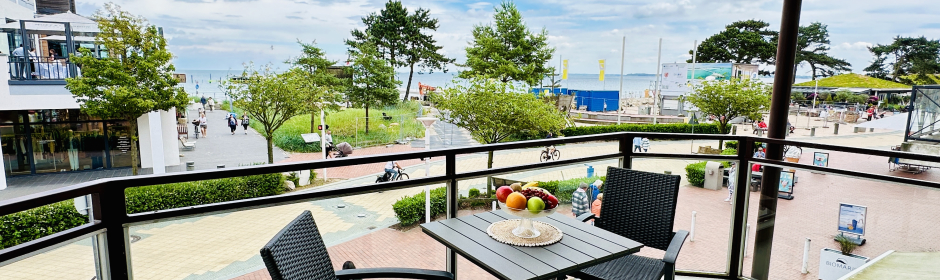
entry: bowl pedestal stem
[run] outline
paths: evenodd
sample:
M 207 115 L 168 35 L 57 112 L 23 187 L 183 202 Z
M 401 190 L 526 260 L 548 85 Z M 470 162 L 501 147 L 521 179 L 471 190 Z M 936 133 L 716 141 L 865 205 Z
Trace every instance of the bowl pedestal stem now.
M 521 218 L 518 227 L 512 230 L 512 232 L 515 236 L 523 238 L 534 238 L 540 236 L 541 233 L 533 226 L 531 219 L 527 218 Z

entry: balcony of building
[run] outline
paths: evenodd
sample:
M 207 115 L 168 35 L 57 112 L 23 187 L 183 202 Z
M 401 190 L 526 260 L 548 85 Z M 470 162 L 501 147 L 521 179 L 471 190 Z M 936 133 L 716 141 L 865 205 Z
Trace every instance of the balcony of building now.
M 9 79 L 6 84 L 11 85 L 11 94 L 47 94 L 53 91 L 59 92 L 64 91 L 65 79 L 80 76 L 81 69 L 70 61 L 70 57 L 77 53 L 80 48 L 85 48 L 93 50 L 93 55 L 104 55 L 103 51 L 94 44 L 94 36 L 98 33 L 97 25 L 94 21 L 70 12 L 44 16 L 33 19 L 14 21 L 0 25 L 0 36 L 5 37 L 7 43 L 4 52 L 9 55 L 3 64 L 8 72 Z

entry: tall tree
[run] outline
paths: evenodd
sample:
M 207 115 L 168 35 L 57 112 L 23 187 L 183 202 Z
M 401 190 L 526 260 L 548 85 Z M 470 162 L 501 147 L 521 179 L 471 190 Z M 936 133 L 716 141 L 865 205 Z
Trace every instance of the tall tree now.
M 423 74 L 422 70 L 426 70 L 430 73 L 437 69 L 446 72 L 446 65 L 455 61 L 439 53 L 441 48 L 431 34 L 425 33 L 429 31 L 436 31 L 439 26 L 438 20 L 429 16 L 430 10 L 420 8 L 411 13 L 398 1 L 390 0 L 381 11 L 362 18 L 362 22 L 366 25 L 364 30 L 352 30 L 353 38 L 345 43 L 356 53 L 364 43 L 374 46 L 380 57 L 389 61 L 392 67 L 409 67 L 409 73 L 404 100 L 408 99 L 416 65 L 418 66 L 418 74 Z
M 308 43 L 298 41 L 302 48 L 302 52 L 300 56 L 291 59 L 286 62 L 302 70 L 304 78 L 309 82 L 303 84 L 313 87 L 308 91 L 314 95 L 309 98 L 311 115 L 310 128 L 311 133 L 316 132 L 315 120 L 319 117 L 313 112 L 319 112 L 325 110 L 335 110 L 339 109 L 338 104 L 342 97 L 337 93 L 343 91 L 345 81 L 329 71 L 329 67 L 337 63 L 326 58 L 325 52 L 320 48 L 316 46 L 316 42 Z
M 565 115 L 552 104 L 537 99 L 531 94 L 522 89 L 514 87 L 511 83 L 480 77 L 474 77 L 466 82 L 455 81 L 453 86 L 442 90 L 441 94 L 431 97 L 440 110 L 446 110 L 450 112 L 443 120 L 468 130 L 473 138 L 479 142 L 485 144 L 497 143 L 507 141 L 509 136 L 522 131 L 532 131 L 557 133 L 566 125 Z M 492 168 L 493 162 L 493 154 L 490 150 L 487 161 L 487 168 Z M 488 183 L 487 193 L 491 193 L 491 187 Z
M 830 42 L 827 26 L 819 22 L 814 22 L 807 26 L 800 26 L 794 68 L 794 80 L 790 82 L 795 82 L 796 71 L 800 64 L 806 63 L 811 68 L 812 78 L 814 80 L 819 76 L 826 77 L 835 75 L 841 72 L 851 71 L 851 64 L 844 60 L 833 57 L 828 54 Z M 776 36 L 774 45 L 776 46 Z
M 769 24 L 759 20 L 746 20 L 731 23 L 722 31 L 704 40 L 697 48 L 697 62 L 708 63 L 719 63 L 723 62 L 757 64 L 769 64 L 776 55 L 776 45 L 773 40 L 777 37 L 777 32 L 769 29 Z M 687 62 L 693 62 L 690 58 Z
M 728 133 L 728 121 L 738 117 L 747 117 L 751 119 L 759 119 L 762 111 L 770 107 L 771 88 L 756 79 L 745 79 L 733 78 L 728 80 L 705 81 L 701 84 L 696 86 L 695 90 L 690 93 L 687 99 L 705 115 L 713 115 L 718 117 L 720 133 L 724 134 Z M 724 146 L 719 142 L 719 147 Z
M 95 43 L 104 47 L 109 53 L 107 57 L 95 58 L 89 49 L 81 49 L 80 54 L 70 58 L 75 63 L 82 66 L 82 73 L 80 77 L 66 79 L 66 87 L 77 99 L 83 112 L 104 119 L 120 119 L 128 122 L 131 141 L 132 172 L 136 175 L 138 171 L 137 119 L 142 115 L 151 112 L 176 108 L 184 109 L 189 99 L 183 89 L 175 87 L 179 81 L 171 76 L 175 68 L 170 62 L 172 55 L 166 48 L 166 41 L 147 20 L 124 11 L 115 3 L 106 3 L 93 17 L 100 31 L 95 38 Z
M 885 45 L 880 44 L 868 48 L 875 58 L 872 64 L 864 69 L 868 75 L 911 85 L 916 84 L 928 84 L 933 82 L 929 76 L 940 72 L 940 40 L 930 40 L 922 36 L 918 38 L 897 36 L 891 44 Z
M 307 72 L 299 68 L 293 68 L 280 74 L 273 72 L 269 66 L 264 66 L 260 71 L 248 63 L 240 79 L 229 81 L 223 80 L 221 87 L 234 101 L 234 106 L 242 109 L 250 116 L 253 121 L 260 123 L 263 127 L 262 136 L 266 139 L 268 158 L 268 163 L 273 163 L 273 133 L 292 117 L 307 113 L 310 109 L 310 99 L 316 95 L 317 87 L 312 84 Z
M 516 81 L 523 82 L 531 86 L 536 86 L 545 75 L 552 73 L 553 67 L 548 66 L 548 61 L 551 60 L 554 49 L 548 46 L 547 37 L 549 32 L 544 28 L 538 33 L 533 33 L 526 26 L 520 13 L 512 2 L 504 2 L 499 6 L 495 8 L 494 22 L 487 25 L 475 25 L 472 32 L 474 39 L 466 49 L 467 57 L 467 62 L 461 66 L 470 68 L 459 73 L 459 77 L 466 79 L 474 77 L 480 77 L 496 79 L 503 82 Z
M 369 44 L 360 45 L 359 51 L 352 53 L 354 63 L 352 69 L 353 78 L 351 86 L 347 90 L 347 99 L 356 106 L 361 106 L 365 108 L 366 116 L 366 128 L 365 133 L 368 134 L 369 130 L 369 108 L 372 107 L 389 105 L 393 104 L 397 101 L 398 93 L 397 86 L 401 83 L 394 79 L 394 68 L 386 61 L 381 58 L 376 50 Z

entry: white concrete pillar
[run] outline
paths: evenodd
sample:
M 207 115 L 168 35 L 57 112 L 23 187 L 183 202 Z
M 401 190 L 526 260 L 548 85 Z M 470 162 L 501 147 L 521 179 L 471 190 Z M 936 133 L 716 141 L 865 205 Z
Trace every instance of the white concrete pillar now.
M 166 167 L 164 154 L 163 135 L 160 112 L 148 112 L 150 135 L 151 140 L 150 143 L 151 158 L 152 162 L 151 165 L 153 168 L 153 174 L 161 174 L 166 173 Z
M 163 153 L 165 166 L 176 166 L 181 164 L 177 128 L 176 109 L 171 109 L 167 111 L 160 111 L 163 141 Z

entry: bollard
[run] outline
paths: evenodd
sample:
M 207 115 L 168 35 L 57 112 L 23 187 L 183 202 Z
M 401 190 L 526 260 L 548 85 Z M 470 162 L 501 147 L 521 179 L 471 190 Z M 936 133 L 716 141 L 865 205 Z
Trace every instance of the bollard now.
M 839 128 L 840 124 L 839 123 L 835 123 L 834 126 L 834 130 L 833 135 L 838 135 Z
M 763 133 L 763 130 L 762 129 L 758 129 L 757 131 L 757 135 L 758 137 L 762 137 Z
M 874 128 L 871 128 L 870 127 L 869 132 L 873 132 Z
M 218 169 L 225 168 L 225 165 L 224 164 L 221 164 L 217 165 L 217 167 Z
M 689 236 L 690 242 L 694 242 L 695 236 L 695 232 L 696 216 L 697 212 L 696 211 L 692 211 L 692 221 L 690 230 L 690 234 Z
M 812 129 L 811 127 L 811 132 L 810 136 L 812 137 L 816 136 L 815 135 L 816 128 L 814 126 Z
M 194 171 L 195 169 L 195 162 L 193 161 L 190 161 L 186 162 L 186 170 L 189 171 Z
M 805 242 L 803 255 L 802 270 L 802 274 L 807 274 L 808 272 L 808 262 L 811 239 L 810 238 L 806 238 Z
M 737 127 L 738 126 L 732 126 L 732 135 L 736 135 Z
M 492 211 L 496 211 L 497 209 L 497 203 L 498 202 L 494 201 L 492 203 Z

